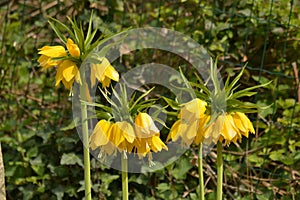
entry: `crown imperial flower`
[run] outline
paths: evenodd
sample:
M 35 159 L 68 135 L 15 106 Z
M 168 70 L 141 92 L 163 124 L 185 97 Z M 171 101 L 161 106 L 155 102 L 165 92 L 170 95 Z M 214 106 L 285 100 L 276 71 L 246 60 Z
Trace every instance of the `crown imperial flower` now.
M 72 57 L 76 58 L 80 57 L 80 50 L 78 46 L 74 43 L 72 39 L 68 38 L 67 41 L 67 42 L 66 46 L 69 52 Z

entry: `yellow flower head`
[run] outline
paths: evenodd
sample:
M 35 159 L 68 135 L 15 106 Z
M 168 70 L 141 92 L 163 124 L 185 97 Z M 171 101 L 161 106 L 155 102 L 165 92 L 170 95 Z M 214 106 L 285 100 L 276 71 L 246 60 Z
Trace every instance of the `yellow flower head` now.
M 158 129 L 155 125 L 154 122 L 150 116 L 146 113 L 139 113 L 135 118 L 135 128 L 137 136 L 137 138 L 134 143 L 135 147 L 140 158 L 146 156 L 148 153 L 151 157 L 151 151 L 156 152 L 160 151 L 163 149 L 168 150 L 167 146 L 162 142 L 159 136 L 160 134 Z
M 198 120 L 196 120 L 193 122 L 189 122 L 187 123 L 180 119 L 173 124 L 173 125 L 170 130 L 170 132 L 168 136 L 167 141 L 171 139 L 173 140 L 171 141 L 177 141 L 180 137 L 181 139 L 183 144 L 188 146 L 189 145 L 192 143 L 197 135 L 198 125 Z
M 236 112 L 234 113 L 224 113 L 224 114 L 217 117 L 213 122 L 209 122 L 207 127 L 205 127 L 203 132 L 202 133 L 204 138 L 208 139 L 208 141 L 213 141 L 211 142 L 217 143 L 217 141 L 224 141 L 226 145 L 229 145 L 231 142 L 236 143 L 237 141 L 241 141 L 243 134 L 246 138 L 247 137 L 249 132 L 255 134 L 253 126 L 251 122 L 245 114 L 240 112 Z
M 92 87 L 95 86 L 96 82 L 96 78 L 97 79 L 102 83 L 103 88 L 105 88 L 109 86 L 111 82 L 111 80 L 113 80 L 117 82 L 119 81 L 119 75 L 118 73 L 110 63 L 107 58 L 103 57 L 105 58 L 99 59 L 101 60 L 100 63 L 94 64 L 91 65 L 91 83 Z
M 55 86 L 58 86 L 61 81 L 62 81 L 64 85 L 67 89 L 71 89 L 75 79 L 79 84 L 81 84 L 81 80 L 79 71 L 76 64 L 73 62 L 69 60 L 64 60 L 60 63 L 59 63 L 56 75 L 56 82 Z
M 188 122 L 192 122 L 199 119 L 199 118 L 203 117 L 203 116 L 205 112 L 207 103 L 206 102 L 199 99 L 200 98 L 195 98 L 187 103 L 183 104 L 183 107 L 180 112 L 178 117 L 182 119 L 183 119 Z
M 102 146 L 106 145 L 109 141 L 109 137 L 110 129 L 112 125 L 111 123 L 105 120 L 100 120 L 96 125 L 92 134 L 90 137 L 90 142 L 89 140 L 90 147 L 93 151 L 94 150 L 99 147 Z
M 52 59 L 55 58 L 60 58 L 66 56 L 67 54 L 64 47 L 62 46 L 45 46 L 40 49 L 39 50 L 38 54 L 42 54 L 41 55 L 37 61 L 38 61 L 43 70 L 49 68 L 49 67 L 53 67 L 60 63 L 62 61 L 56 61 Z
M 69 39 L 67 39 L 67 43 L 66 46 L 69 52 L 72 57 L 76 58 L 80 57 L 80 50 L 78 46 L 76 46 L 78 45 L 74 43 L 73 40 Z
M 118 122 L 114 123 L 109 122 L 105 120 L 100 120 L 96 125 L 92 134 L 90 137 L 90 141 L 89 144 L 91 149 L 94 150 L 99 147 L 101 147 L 101 153 L 103 156 L 112 154 L 117 151 L 115 150 L 124 151 L 131 151 L 132 149 L 132 145 L 129 145 L 134 142 L 135 136 L 133 126 L 129 123 L 125 121 Z
M 182 139 L 182 143 L 186 145 L 190 145 L 196 137 L 197 137 L 199 141 L 199 136 L 196 135 L 199 131 L 199 123 L 201 122 L 205 115 L 206 107 L 207 103 L 197 98 L 196 98 L 184 104 L 178 116 L 179 120 L 175 122 L 171 128 L 168 138 L 169 139 L 167 140 L 172 139 L 172 141 L 176 141 L 180 138 Z

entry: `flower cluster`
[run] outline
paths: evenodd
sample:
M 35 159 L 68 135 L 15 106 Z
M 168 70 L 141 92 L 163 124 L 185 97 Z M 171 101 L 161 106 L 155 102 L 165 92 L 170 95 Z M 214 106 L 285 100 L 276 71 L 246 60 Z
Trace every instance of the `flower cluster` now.
M 38 53 L 41 54 L 41 55 L 38 60 L 39 63 L 43 70 L 44 70 L 51 67 L 57 66 L 56 81 L 55 87 L 56 85 L 57 87 L 61 81 L 67 89 L 71 89 L 72 86 L 75 80 L 79 83 L 81 84 L 81 80 L 78 68 L 76 62 L 80 57 L 80 50 L 77 45 L 76 45 L 71 38 L 67 39 L 67 45 L 66 43 L 67 50 L 62 46 L 45 46 L 40 49 Z
M 167 140 L 177 141 L 180 138 L 183 144 L 188 145 L 192 144 L 193 142 L 197 145 L 204 142 L 208 144 L 212 143 L 217 144 L 218 141 L 222 142 L 226 145 L 228 145 L 232 142 L 234 143 L 241 142 L 243 136 L 248 137 L 250 133 L 255 133 L 253 126 L 251 122 L 245 113 L 255 112 L 259 107 L 256 105 L 249 102 L 242 102 L 237 99 L 244 96 L 248 97 L 256 93 L 251 91 L 252 90 L 264 86 L 268 84 L 259 85 L 251 87 L 235 92 L 238 86 L 235 86 L 242 74 L 244 69 L 240 72 L 236 78 L 230 83 L 228 78 L 223 88 L 221 88 L 221 84 L 217 77 L 217 71 L 216 64 L 213 64 L 211 59 L 211 77 L 214 87 L 214 91 L 209 91 L 207 87 L 199 80 L 200 84 L 193 84 L 196 88 L 199 98 L 195 98 L 187 103 L 183 104 L 178 116 L 179 119 L 174 123 L 170 130 Z
M 78 28 L 77 23 L 70 20 L 74 30 L 72 31 L 65 25 L 57 20 L 52 19 L 66 29 L 64 30 L 69 33 L 74 39 L 63 37 L 59 29 L 51 22 L 49 22 L 52 27 L 58 35 L 62 42 L 66 44 L 66 48 L 60 45 L 54 46 L 45 46 L 39 49 L 38 54 L 42 55 L 37 60 L 42 68 L 42 70 L 57 66 L 56 79 L 55 87 L 58 87 L 61 81 L 67 90 L 71 90 L 73 85 L 74 81 L 82 85 L 83 74 L 80 74 L 79 67 L 84 59 L 88 56 L 95 46 L 99 45 L 101 41 L 99 40 L 92 44 L 91 43 L 95 34 L 91 34 L 91 28 L 92 24 L 90 23 L 86 39 L 83 42 L 84 35 L 83 30 Z M 101 83 L 103 88 L 108 88 L 112 80 L 119 81 L 119 74 L 110 63 L 107 58 L 103 57 L 98 57 L 91 59 L 94 62 L 91 64 L 90 75 L 90 80 L 92 87 L 96 85 L 96 79 Z M 82 39 L 79 39 L 78 35 L 82 36 Z
M 100 120 L 95 127 L 93 132 L 90 138 L 90 146 L 93 151 L 100 146 L 100 156 L 104 157 L 107 155 L 111 155 L 117 152 L 117 151 L 131 153 L 136 153 L 141 159 L 147 155 L 149 156 L 149 160 L 152 161 L 151 152 L 158 152 L 163 149 L 168 150 L 167 146 L 162 142 L 160 138 L 160 134 L 158 129 L 155 125 L 151 117 L 146 113 L 139 113 L 135 118 L 134 125 L 126 121 L 117 122 L 113 123 L 105 120 Z
M 119 101 L 119 103 L 115 103 L 107 95 L 107 89 L 111 84 L 111 80 L 119 82 L 119 74 L 104 55 L 95 53 L 91 53 L 93 49 L 101 44 L 103 37 L 94 41 L 95 31 L 91 33 L 91 19 L 86 37 L 82 30 L 75 21 L 70 20 L 73 30 L 69 29 L 68 27 L 57 20 L 52 19 L 61 26 L 55 26 L 51 21 L 50 24 L 66 47 L 62 46 L 45 46 L 39 49 L 40 56 L 38 61 L 43 70 L 57 66 L 56 79 L 55 87 L 62 83 L 67 89 L 72 90 L 72 86 L 75 81 L 81 85 L 82 92 L 86 90 L 87 85 L 86 78 L 90 78 L 90 86 L 95 87 L 97 80 L 101 83 L 106 92 L 105 93 L 100 89 L 110 106 L 101 105 L 105 112 L 110 114 L 111 118 L 107 119 L 101 119 L 96 125 L 92 134 L 89 139 L 89 145 L 92 150 L 100 148 L 100 156 L 113 155 L 118 152 L 131 153 L 137 154 L 141 158 L 148 156 L 151 161 L 152 156 L 151 152 L 158 152 L 168 148 L 160 137 L 160 133 L 153 120 L 145 111 L 151 106 L 154 101 L 150 100 L 139 103 L 151 90 L 140 96 L 134 103 L 134 98 L 128 102 L 126 94 L 126 87 L 122 89 L 120 94 L 111 89 Z M 240 102 L 238 98 L 255 94 L 251 90 L 264 86 L 259 85 L 236 92 L 235 91 L 239 86 L 235 86 L 242 75 L 244 68 L 231 83 L 227 80 L 223 88 L 218 80 L 216 63 L 211 60 L 210 77 L 214 87 L 214 91 L 210 91 L 204 83 L 199 79 L 199 84 L 193 83 L 194 88 L 190 88 L 198 94 L 190 101 L 181 105 L 178 115 L 178 119 L 171 127 L 167 140 L 177 141 L 181 139 L 182 144 L 187 145 L 194 143 L 197 145 L 204 142 L 214 143 L 223 142 L 227 145 L 241 141 L 243 136 L 248 138 L 249 132 L 254 134 L 254 129 L 252 123 L 244 113 L 255 112 L 258 106 L 249 102 Z M 90 75 L 86 76 L 88 70 L 79 71 L 79 66 L 89 57 L 91 61 L 89 71 Z M 58 27 L 63 27 L 71 38 L 65 38 Z M 87 97 L 82 100 L 88 100 Z M 134 120 L 130 119 L 134 116 Z M 85 94 L 86 97 L 90 96 Z
M 178 120 L 172 126 L 167 140 L 177 141 L 180 137 L 185 145 L 189 145 L 193 142 L 197 145 L 201 144 L 205 139 L 208 144 L 212 142 L 216 144 L 219 140 L 221 143 L 224 139 L 224 143 L 228 145 L 232 142 L 236 143 L 237 141 L 241 142 L 242 136 L 248 137 L 249 132 L 255 134 L 253 126 L 251 122 L 245 114 L 240 112 L 229 113 L 225 113 L 218 116 L 215 120 L 211 121 L 211 116 L 206 114 L 205 115 L 206 107 L 207 103 L 197 98 L 185 104 L 180 112 Z

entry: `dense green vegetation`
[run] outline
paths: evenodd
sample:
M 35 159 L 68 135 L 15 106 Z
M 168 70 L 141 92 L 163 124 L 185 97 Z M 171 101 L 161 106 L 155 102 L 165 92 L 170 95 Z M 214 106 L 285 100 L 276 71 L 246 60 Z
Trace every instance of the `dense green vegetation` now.
M 82 144 L 72 122 L 71 102 L 68 92 L 63 87 L 55 88 L 55 70 L 41 71 L 37 61 L 37 49 L 45 45 L 57 45 L 59 41 L 48 24 L 48 16 L 54 17 L 66 23 L 66 16 L 75 17 L 86 27 L 92 9 L 94 10 L 100 31 L 106 33 L 119 31 L 129 27 L 140 27 L 151 26 L 164 27 L 175 30 L 190 36 L 208 49 L 214 59 L 218 56 L 220 69 L 224 77 L 236 75 L 244 64 L 248 62 L 247 68 L 240 82 L 242 88 L 274 80 L 267 88 L 259 89 L 257 94 L 249 100 L 263 106 L 272 105 L 267 109 L 257 114 L 248 115 L 256 127 L 256 134 L 238 145 L 232 144 L 224 150 L 225 173 L 224 182 L 224 196 L 228 199 L 256 199 L 260 200 L 271 199 L 300 199 L 300 88 L 298 75 L 300 67 L 300 3 L 296 1 L 231 0 L 225 1 L 210 0 L 172 1 L 122 1 L 118 0 L 106 1 L 87 0 L 79 1 L 5 1 L 0 3 L 0 49 L 1 53 L 0 62 L 0 140 L 2 147 L 5 170 L 7 199 L 80 199 L 84 196 L 83 177 Z M 155 173 L 141 174 L 129 174 L 130 199 L 197 199 L 198 172 L 197 165 L 197 147 L 191 147 L 178 161 Z M 121 197 L 121 185 L 120 172 L 103 166 L 92 157 L 92 189 L 94 199 L 117 199 Z M 179 58 L 169 59 L 171 54 L 160 51 L 146 50 L 124 58 L 129 60 L 132 65 L 154 62 L 171 65 L 176 68 L 180 65 L 192 81 L 193 77 L 188 68 Z M 214 199 L 216 184 L 215 164 L 217 151 L 213 150 L 204 160 L 204 171 L 207 199 Z

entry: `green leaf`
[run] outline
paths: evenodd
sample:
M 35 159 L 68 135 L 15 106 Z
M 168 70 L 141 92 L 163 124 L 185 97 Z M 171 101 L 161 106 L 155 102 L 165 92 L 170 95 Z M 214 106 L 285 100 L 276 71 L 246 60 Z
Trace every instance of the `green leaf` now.
M 64 153 L 62 156 L 61 161 L 60 159 L 60 164 L 63 165 L 74 165 L 78 164 L 78 165 L 83 167 L 83 165 L 82 161 L 76 154 L 72 153 Z
M 61 131 L 73 130 L 75 127 L 75 123 L 76 125 L 75 120 L 78 122 L 80 120 L 77 118 L 73 120 L 66 126 L 61 128 L 60 127 L 60 131 Z
M 49 23 L 51 27 L 62 42 L 65 44 L 67 43 L 67 39 L 66 38 L 60 31 L 53 23 L 49 21 L 48 23 Z
M 164 97 L 162 97 L 171 108 L 175 110 L 180 110 L 180 106 L 179 103 L 178 103 L 175 101 L 169 98 L 162 96 Z
M 171 189 L 169 184 L 167 183 L 162 183 L 158 184 L 159 185 L 155 188 L 161 193 L 167 191 L 169 191 Z
M 65 25 L 65 24 L 54 18 L 50 17 L 50 19 L 54 21 L 60 25 L 64 30 L 68 32 L 68 33 L 72 39 L 75 39 L 75 35 L 74 34 L 69 27 Z M 67 42 L 67 41 L 65 37 L 63 36 L 59 30 L 53 23 L 49 21 L 49 23 L 56 33 L 56 29 L 57 30 L 59 34 L 58 36 L 62 41 L 65 45 Z M 52 23 L 52 25 L 50 24 Z
M 188 158 L 184 157 L 182 158 L 178 161 L 178 164 L 176 164 L 174 169 L 170 172 L 176 179 L 185 179 L 188 171 L 192 168 L 192 164 L 190 162 Z
M 93 16 L 93 9 L 92 12 L 90 16 L 89 22 L 88 29 L 85 40 L 84 44 L 86 44 L 83 46 L 88 46 L 92 40 L 93 39 L 93 35 L 91 35 L 92 24 Z
M 145 97 L 153 90 L 154 90 L 155 87 L 153 87 L 147 91 L 140 96 L 130 107 L 130 110 L 134 109 L 135 105 L 136 107 L 139 101 L 140 101 Z
M 233 90 L 232 89 L 239 80 L 241 77 L 246 67 L 246 65 L 245 65 L 240 72 L 228 86 L 228 87 L 225 88 L 227 93 L 227 91 L 229 91 Z
M 270 84 L 273 81 L 270 81 L 264 84 L 259 85 L 250 87 L 239 91 L 235 93 L 230 97 L 234 99 L 235 99 L 245 96 L 256 94 L 257 93 L 251 92 L 249 91 L 262 87 L 264 87 Z

